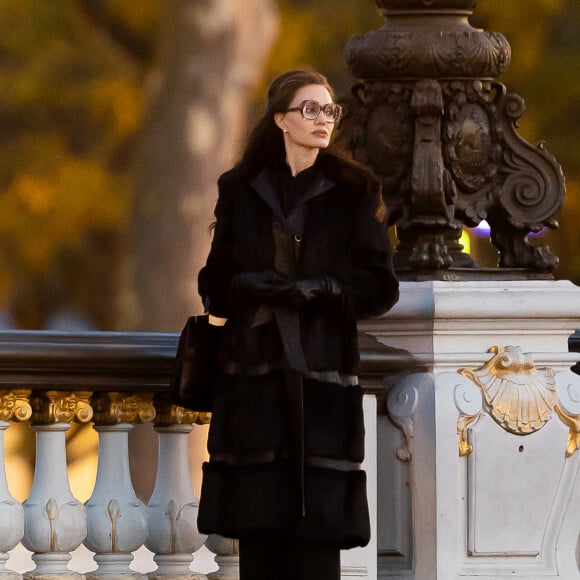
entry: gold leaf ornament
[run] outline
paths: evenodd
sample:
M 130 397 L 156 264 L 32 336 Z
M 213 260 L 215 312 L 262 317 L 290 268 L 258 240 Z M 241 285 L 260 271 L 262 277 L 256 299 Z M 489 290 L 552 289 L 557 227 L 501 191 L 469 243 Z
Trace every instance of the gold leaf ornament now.
M 501 350 L 496 346 L 488 350 L 495 355 L 477 370 L 460 369 L 459 373 L 469 378 L 481 389 L 490 414 L 497 423 L 509 432 L 520 435 L 532 433 L 542 428 L 549 420 L 553 414 L 557 399 L 554 371 L 548 367 L 536 367 L 532 359 L 516 346 L 508 346 Z

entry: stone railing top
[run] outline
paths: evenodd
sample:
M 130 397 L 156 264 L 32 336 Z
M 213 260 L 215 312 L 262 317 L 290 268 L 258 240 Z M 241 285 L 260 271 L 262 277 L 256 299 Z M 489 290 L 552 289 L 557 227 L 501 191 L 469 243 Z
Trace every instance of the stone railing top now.
M 58 389 L 109 390 L 162 390 L 168 387 L 178 342 L 178 335 L 165 333 L 140 333 L 96 332 L 70 333 L 43 331 L 10 331 L 0 333 L 0 388 Z
M 0 335 L 0 389 L 111 391 L 167 391 L 171 376 L 179 337 L 176 333 L 114 332 L 87 332 L 75 333 L 44 331 L 2 331 Z M 361 376 L 382 376 L 399 372 L 413 365 L 413 359 L 409 352 L 387 347 L 364 335 L 361 338 Z

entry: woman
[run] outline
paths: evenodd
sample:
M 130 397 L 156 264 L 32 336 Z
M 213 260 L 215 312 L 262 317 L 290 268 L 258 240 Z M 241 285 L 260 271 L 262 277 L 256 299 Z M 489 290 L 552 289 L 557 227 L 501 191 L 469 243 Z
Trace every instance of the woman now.
M 362 393 L 356 378 L 359 360 L 356 320 L 385 313 L 399 298 L 380 196 L 360 167 L 324 152 L 342 112 L 324 75 L 308 71 L 291 71 L 275 79 L 269 90 L 267 111 L 251 135 L 241 162 L 220 177 L 214 236 L 207 263 L 199 275 L 199 289 L 206 308 L 213 320 L 226 318 L 221 356 L 224 373 L 214 392 L 214 408 L 208 441 L 210 461 L 205 464 L 198 523 L 200 531 L 239 539 L 241 580 L 303 579 L 338 580 L 340 576 L 339 550 L 367 544 L 370 538 L 365 473 L 360 468 L 364 452 Z

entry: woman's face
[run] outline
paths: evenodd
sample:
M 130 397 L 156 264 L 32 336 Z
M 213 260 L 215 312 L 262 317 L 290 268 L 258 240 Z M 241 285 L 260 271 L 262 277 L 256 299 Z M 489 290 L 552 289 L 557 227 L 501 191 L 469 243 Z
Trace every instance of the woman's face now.
M 327 122 L 325 114 L 322 110 L 316 119 L 305 119 L 300 111 L 291 111 L 283 113 L 276 113 L 275 122 L 283 132 L 286 149 L 293 148 L 322 149 L 328 147 L 333 129 L 335 124 Z M 294 96 L 288 108 L 299 107 L 305 100 L 315 100 L 323 107 L 327 104 L 333 102 L 330 93 L 324 86 L 314 84 L 301 87 Z

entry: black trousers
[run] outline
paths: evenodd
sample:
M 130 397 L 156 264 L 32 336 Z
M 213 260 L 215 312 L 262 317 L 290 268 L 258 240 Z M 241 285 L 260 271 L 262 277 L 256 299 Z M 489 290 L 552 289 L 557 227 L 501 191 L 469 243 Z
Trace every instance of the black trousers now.
M 340 550 L 335 544 L 300 540 L 291 535 L 274 532 L 270 534 L 253 534 L 239 538 L 239 552 L 240 580 L 340 580 Z

